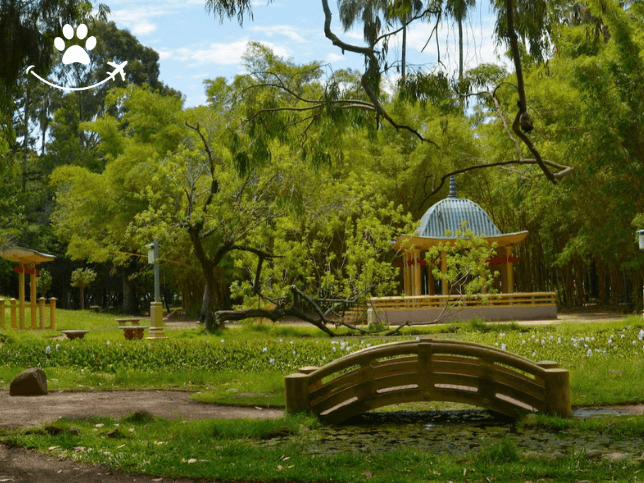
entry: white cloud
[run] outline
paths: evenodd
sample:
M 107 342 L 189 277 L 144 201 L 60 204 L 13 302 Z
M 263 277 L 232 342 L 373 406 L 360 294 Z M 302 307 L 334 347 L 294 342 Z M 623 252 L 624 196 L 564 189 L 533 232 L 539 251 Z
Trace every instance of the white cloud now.
M 184 62 L 189 62 L 190 67 L 206 64 L 227 65 L 232 65 L 239 64 L 242 60 L 242 56 L 246 50 L 249 40 L 245 39 L 229 43 L 211 43 L 205 48 L 191 48 L 185 47 L 169 50 L 159 50 L 160 59 L 172 59 Z M 272 50 L 275 54 L 282 57 L 290 57 L 293 53 L 288 47 L 270 42 L 261 42 Z
M 137 8 L 113 10 L 110 15 L 110 19 L 119 25 L 129 29 L 135 36 L 140 36 L 147 35 L 156 30 L 157 25 L 150 20 L 152 18 L 166 15 L 172 13 L 166 9 L 157 7 L 145 8 Z
M 292 26 L 284 25 L 262 26 L 253 25 L 251 28 L 252 31 L 259 32 L 263 33 L 271 37 L 275 35 L 281 35 L 285 36 L 298 43 L 304 43 L 308 42 L 299 32 L 297 28 Z
M 326 57 L 326 61 L 330 63 L 331 63 L 339 61 L 344 60 L 344 56 L 334 53 L 329 53 Z

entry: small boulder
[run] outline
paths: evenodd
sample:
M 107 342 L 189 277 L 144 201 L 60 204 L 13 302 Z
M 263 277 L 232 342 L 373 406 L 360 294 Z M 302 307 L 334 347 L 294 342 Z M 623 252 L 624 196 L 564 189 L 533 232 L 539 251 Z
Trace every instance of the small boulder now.
M 10 385 L 10 396 L 20 396 L 45 395 L 48 393 L 47 386 L 47 379 L 45 373 L 41 369 L 35 368 L 30 368 L 17 375 L 12 381 Z

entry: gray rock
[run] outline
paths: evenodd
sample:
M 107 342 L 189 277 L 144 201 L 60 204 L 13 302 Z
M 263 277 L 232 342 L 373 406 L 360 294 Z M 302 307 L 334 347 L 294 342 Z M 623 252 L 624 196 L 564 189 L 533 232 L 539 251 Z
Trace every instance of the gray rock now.
M 35 368 L 30 368 L 17 375 L 12 381 L 10 385 L 10 396 L 21 396 L 44 395 L 48 394 L 47 385 L 47 379 L 45 373 L 41 369 Z

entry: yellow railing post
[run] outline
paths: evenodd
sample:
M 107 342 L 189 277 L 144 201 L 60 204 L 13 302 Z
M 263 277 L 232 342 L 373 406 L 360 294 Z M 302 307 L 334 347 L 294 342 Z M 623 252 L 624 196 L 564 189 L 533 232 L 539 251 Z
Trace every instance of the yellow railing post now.
M 5 303 L 4 299 L 0 299 L 0 330 L 4 330 L 5 328 Z
M 50 328 L 51 330 L 55 330 L 55 321 L 56 303 L 57 299 L 53 297 L 49 299 L 50 303 Z
M 39 313 L 39 321 L 40 329 L 43 330 L 45 329 L 45 306 L 46 298 L 42 297 L 38 299 Z
M 569 373 L 567 370 L 558 368 L 545 369 L 544 382 L 544 398 L 546 405 L 546 412 L 566 417 L 571 415 L 571 401 L 570 392 Z
M 11 297 L 10 302 L 10 308 L 11 328 L 13 329 L 17 329 L 16 314 L 16 299 Z
M 307 374 L 299 373 L 298 373 L 285 376 L 286 413 L 302 412 L 309 409 L 309 403 L 308 399 L 309 395 L 309 383 Z
M 30 274 L 30 306 L 31 324 L 30 329 L 37 329 L 37 296 L 36 277 L 35 264 L 31 269 L 34 271 Z

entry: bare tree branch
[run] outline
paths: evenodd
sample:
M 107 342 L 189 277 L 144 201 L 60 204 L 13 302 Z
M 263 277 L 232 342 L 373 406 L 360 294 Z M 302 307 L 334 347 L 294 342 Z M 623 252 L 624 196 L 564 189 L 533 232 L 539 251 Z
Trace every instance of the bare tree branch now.
M 362 47 L 346 43 L 340 39 L 332 32 L 331 27 L 332 14 L 328 4 L 328 0 L 322 0 L 322 4 L 325 16 L 324 28 L 325 36 L 330 40 L 344 52 L 345 50 L 363 55 L 369 59 L 369 66 L 362 75 L 361 82 L 362 87 L 373 104 L 377 115 L 382 117 L 388 121 L 394 128 L 398 130 L 402 129 L 410 132 L 424 142 L 428 142 L 438 148 L 438 145 L 433 141 L 424 137 L 415 129 L 409 126 L 399 124 L 395 121 L 391 117 L 383 107 L 369 85 L 369 75 L 374 73 L 372 72 L 373 66 L 379 65 L 376 55 L 377 51 L 370 47 Z
M 419 204 L 419 209 L 433 196 L 438 193 L 446 181 L 450 176 L 474 170 L 511 165 L 529 165 L 540 164 L 536 159 L 517 159 L 519 160 L 514 160 L 490 163 L 472 166 L 452 171 L 442 176 L 440 182 L 437 187 L 422 200 Z M 574 168 L 569 166 L 565 166 L 548 160 L 540 160 L 543 164 L 562 170 L 553 175 L 560 179 L 572 172 Z

